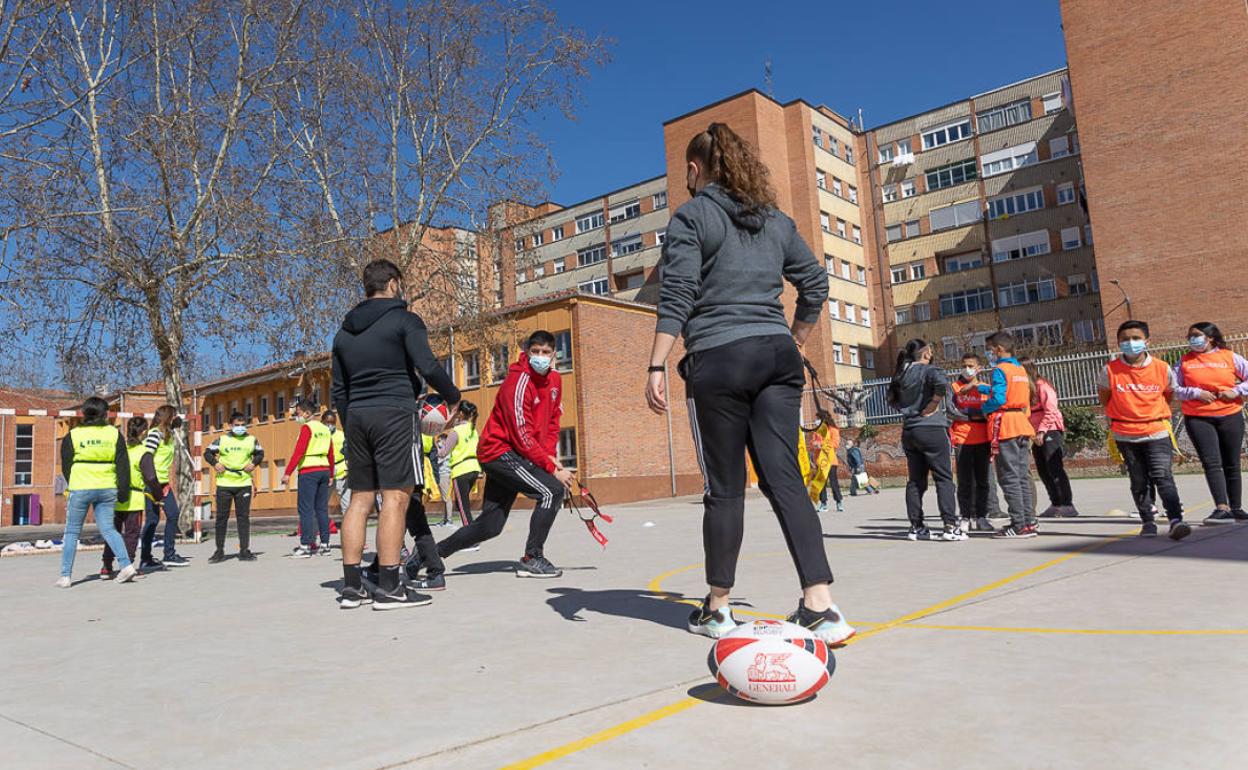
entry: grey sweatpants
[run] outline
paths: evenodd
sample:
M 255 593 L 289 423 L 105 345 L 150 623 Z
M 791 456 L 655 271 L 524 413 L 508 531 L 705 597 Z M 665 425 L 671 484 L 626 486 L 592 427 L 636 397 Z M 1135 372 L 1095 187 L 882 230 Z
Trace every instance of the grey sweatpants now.
M 1016 438 L 1000 441 L 998 454 L 995 460 L 998 482 L 1004 496 L 1012 525 L 1019 527 L 1035 523 L 1034 502 L 1034 489 L 1029 471 L 1031 452 L 1031 437 L 1022 436 Z

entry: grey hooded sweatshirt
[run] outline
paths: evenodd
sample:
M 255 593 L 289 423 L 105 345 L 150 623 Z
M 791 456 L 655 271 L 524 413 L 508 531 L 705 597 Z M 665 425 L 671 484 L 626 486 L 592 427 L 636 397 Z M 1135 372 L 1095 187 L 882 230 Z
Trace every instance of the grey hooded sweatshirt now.
M 743 338 L 790 333 L 780 297 L 786 280 L 797 288 L 796 321 L 816 323 L 828 296 L 827 272 L 797 232 L 791 218 L 776 210 L 747 211 L 721 187 L 711 183 L 676 211 L 668 226 L 660 269 L 657 332 L 684 336 L 686 350 L 693 352 L 714 348 Z
M 947 376 L 941 369 L 930 364 L 912 363 L 906 367 L 902 374 L 899 384 L 899 397 L 896 403 L 892 405 L 903 415 L 903 430 L 926 426 L 947 427 L 948 421 L 946 410 L 945 396 L 949 389 Z M 937 409 L 931 414 L 926 416 L 921 413 L 929 404 L 934 396 L 940 397 Z

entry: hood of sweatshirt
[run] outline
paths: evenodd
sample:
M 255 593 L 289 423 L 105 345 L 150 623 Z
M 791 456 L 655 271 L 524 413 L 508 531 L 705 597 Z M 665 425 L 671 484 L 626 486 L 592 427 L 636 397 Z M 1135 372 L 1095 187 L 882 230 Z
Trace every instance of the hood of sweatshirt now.
M 407 310 L 407 302 L 397 298 L 375 298 L 364 300 L 347 313 L 342 324 L 342 329 L 352 334 L 358 334 L 366 330 L 385 314 L 397 310 Z
M 764 215 L 757 210 L 745 208 L 742 203 L 735 199 L 723 188 L 717 184 L 709 184 L 698 193 L 709 198 L 725 211 L 733 223 L 738 227 L 752 233 L 756 233 L 762 229 L 765 221 Z

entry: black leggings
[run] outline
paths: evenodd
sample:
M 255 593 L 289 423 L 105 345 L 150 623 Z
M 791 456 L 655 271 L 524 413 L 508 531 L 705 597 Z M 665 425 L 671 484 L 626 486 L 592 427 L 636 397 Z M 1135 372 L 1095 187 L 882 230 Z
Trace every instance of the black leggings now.
M 805 380 L 801 356 L 789 334 L 745 338 L 687 355 L 678 368 L 685 379 L 694 445 L 705 481 L 703 532 L 707 583 L 715 588 L 732 588 L 743 536 L 747 450 L 759 478 L 759 489 L 768 499 L 779 523 L 803 588 L 832 582 L 820 522 L 802 479 L 797 453 L 801 395 Z
M 475 471 L 453 478 L 453 485 L 456 508 L 460 516 L 462 525 L 466 526 L 473 521 L 471 502 L 471 491 L 480 474 Z
M 1203 467 L 1208 487 L 1215 503 L 1220 506 L 1227 505 L 1233 510 L 1240 510 L 1242 506 L 1242 476 L 1240 466 L 1241 449 L 1246 425 L 1241 412 L 1230 415 L 1206 417 L 1189 415 L 1185 417 L 1187 428 Z
M 903 429 L 902 436 L 902 446 L 906 456 L 909 475 L 905 495 L 907 514 L 912 527 L 924 527 L 924 516 L 922 498 L 927 489 L 929 472 L 935 481 L 938 510 L 943 523 L 949 527 L 958 524 L 955 490 L 951 460 L 951 447 L 948 431 L 940 426 L 929 425 Z
M 963 519 L 974 519 L 986 517 L 990 510 L 988 505 L 989 495 L 991 444 L 987 442 L 971 444 L 963 444 L 956 447 L 957 479 L 957 496 L 960 514 Z
M 1073 506 L 1073 496 L 1069 478 L 1064 468 L 1064 432 L 1051 430 L 1045 432 L 1044 442 L 1038 446 L 1033 444 L 1032 453 L 1039 476 L 1044 485 L 1052 506 L 1059 507 Z

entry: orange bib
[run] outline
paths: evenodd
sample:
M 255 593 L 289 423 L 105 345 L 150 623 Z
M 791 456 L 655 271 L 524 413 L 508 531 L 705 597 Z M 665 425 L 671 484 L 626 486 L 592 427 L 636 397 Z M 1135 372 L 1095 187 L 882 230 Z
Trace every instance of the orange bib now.
M 1184 355 L 1179 363 L 1184 386 L 1200 388 L 1216 395 L 1225 390 L 1231 390 L 1239 384 L 1234 365 L 1234 355 L 1232 351 L 1220 348 L 1200 353 L 1190 352 Z M 1207 417 L 1233 415 L 1243 408 L 1243 398 L 1238 398 L 1233 401 L 1216 400 L 1208 404 L 1194 399 L 1181 401 L 1181 410 L 1186 415 Z
M 981 444 L 986 443 L 990 440 L 987 422 L 954 420 L 950 428 L 951 443 L 955 446 L 960 446 L 966 444 Z M 985 399 L 976 387 L 965 393 L 955 392 L 953 399 L 958 409 L 962 411 L 973 408 L 979 408 Z M 957 381 L 950 387 L 956 387 L 962 385 L 961 381 Z
M 1119 357 L 1107 363 L 1109 386 L 1111 397 L 1105 409 L 1113 431 L 1124 436 L 1144 436 L 1168 430 L 1171 411 L 1166 393 L 1169 385 L 1169 369 L 1165 362 L 1153 357 L 1146 367 L 1132 367 Z
M 999 421 L 998 439 L 1003 441 L 1025 436 L 1035 436 L 1035 431 L 1030 421 L 1030 382 L 1026 371 L 1018 364 L 1003 362 L 997 365 L 997 369 L 1001 370 L 1005 376 L 1007 385 L 1004 405 L 991 416 Z

